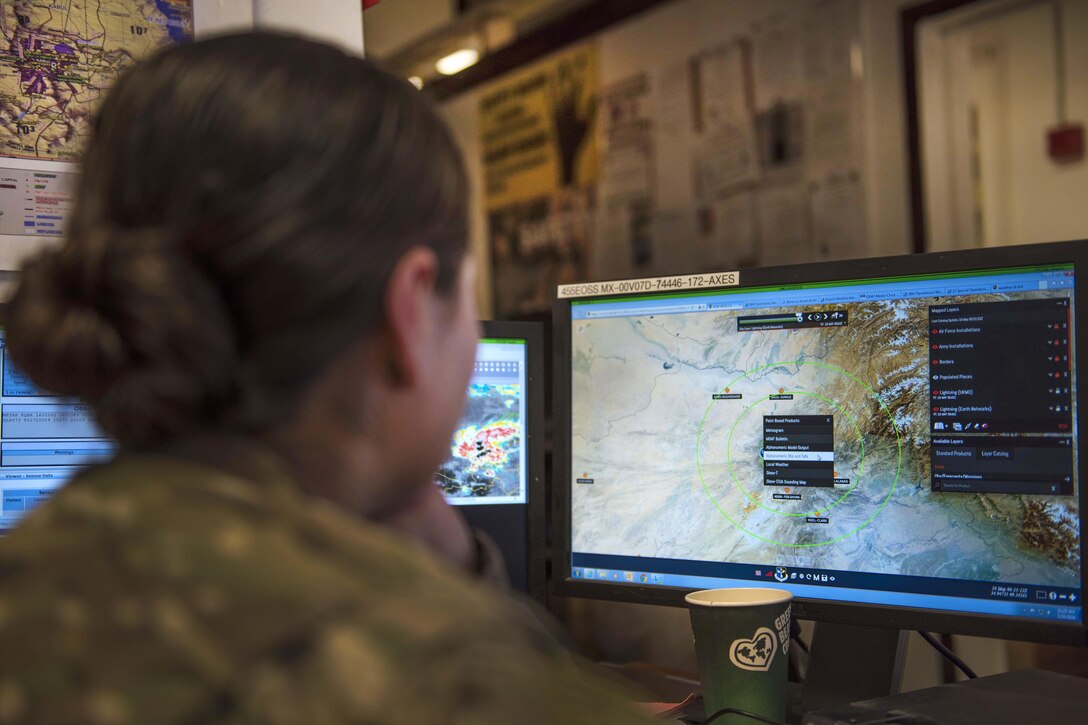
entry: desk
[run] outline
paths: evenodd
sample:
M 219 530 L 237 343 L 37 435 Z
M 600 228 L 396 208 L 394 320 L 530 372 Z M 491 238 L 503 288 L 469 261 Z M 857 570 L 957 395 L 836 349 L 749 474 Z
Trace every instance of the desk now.
M 1084 725 L 1088 720 L 1088 679 L 1037 670 L 1022 670 L 856 703 L 846 707 L 825 709 L 805 714 L 803 725 L 835 725 L 869 722 L 893 722 L 897 725 L 931 724 L 944 725 L 975 725 L 980 722 L 995 725 L 1020 725 L 1025 722 L 1041 725 Z
M 789 720 L 807 725 L 855 725 L 877 721 L 905 725 L 1022 725 L 1029 722 L 1038 725 L 1085 725 L 1088 721 L 1088 679 L 1037 670 L 1021 670 L 807 713 L 800 720 L 795 713 Z M 693 679 L 645 665 L 603 665 L 601 669 L 611 676 L 644 691 L 646 701 L 678 702 L 701 689 Z M 702 703 L 700 698 L 667 722 L 700 722 L 702 715 Z M 799 685 L 791 683 L 791 701 L 800 702 Z

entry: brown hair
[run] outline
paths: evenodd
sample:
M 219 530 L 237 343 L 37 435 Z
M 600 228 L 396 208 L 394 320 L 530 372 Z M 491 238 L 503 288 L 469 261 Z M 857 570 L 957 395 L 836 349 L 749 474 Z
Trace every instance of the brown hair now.
M 14 362 L 41 386 L 56 394 L 79 397 L 93 407 L 101 427 L 127 447 L 147 447 L 197 429 L 220 426 L 259 429 L 287 420 L 308 384 L 344 349 L 378 327 L 387 278 L 399 258 L 412 246 L 427 245 L 440 257 L 440 290 L 451 291 L 466 244 L 466 182 L 459 154 L 445 126 L 419 92 L 366 61 L 311 41 L 266 32 L 216 38 L 164 51 L 125 74 L 103 103 L 85 157 L 72 220 L 64 245 L 32 259 L 7 310 L 7 345 Z

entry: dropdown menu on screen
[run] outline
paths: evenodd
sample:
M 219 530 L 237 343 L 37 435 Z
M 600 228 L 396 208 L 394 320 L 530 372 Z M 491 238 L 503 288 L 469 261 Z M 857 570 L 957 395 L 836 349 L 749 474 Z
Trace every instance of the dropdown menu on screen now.
M 834 418 L 828 415 L 809 415 L 787 416 L 763 416 L 764 442 L 762 453 L 764 473 L 764 485 L 771 486 L 814 487 L 829 488 L 834 486 Z

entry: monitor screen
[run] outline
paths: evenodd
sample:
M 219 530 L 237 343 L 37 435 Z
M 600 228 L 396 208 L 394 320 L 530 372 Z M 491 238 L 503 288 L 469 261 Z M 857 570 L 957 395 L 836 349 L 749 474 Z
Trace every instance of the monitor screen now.
M 466 407 L 452 440 L 449 460 L 435 473 L 435 481 L 442 489 L 449 503 L 459 505 L 526 504 L 526 466 L 523 454 L 523 428 L 525 417 L 526 343 L 524 339 L 502 338 L 484 338 L 479 341 L 473 375 L 467 390 Z
M 538 323 L 484 321 L 484 338 L 478 342 L 474 372 L 467 389 L 465 409 L 451 442 L 449 459 L 435 472 L 435 481 L 450 504 L 457 506 L 471 527 L 488 535 L 500 551 L 512 586 L 543 602 L 545 591 L 545 575 L 543 460 L 543 410 L 544 386 L 542 329 Z
M 1077 393 L 1075 276 L 1088 273 L 1063 263 L 865 277 L 827 276 L 851 267 L 824 265 L 818 282 L 805 282 L 803 268 L 789 268 L 790 284 L 579 298 L 560 305 L 569 336 L 568 385 L 556 398 L 569 412 L 566 459 L 557 463 L 565 492 L 564 576 L 588 594 L 606 584 L 640 591 L 766 585 L 787 588 L 803 600 L 1008 618 L 1029 622 L 1082 624 L 1082 568 Z M 925 267 L 925 259 L 913 262 L 866 269 Z
M 29 378 L 11 364 L 1 329 L 0 348 L 2 352 L 2 389 L 0 393 L 0 497 L 0 534 L 10 530 L 31 510 L 50 496 L 86 465 L 105 461 L 112 457 L 115 447 L 96 425 L 90 409 L 77 401 L 52 396 L 36 388 Z

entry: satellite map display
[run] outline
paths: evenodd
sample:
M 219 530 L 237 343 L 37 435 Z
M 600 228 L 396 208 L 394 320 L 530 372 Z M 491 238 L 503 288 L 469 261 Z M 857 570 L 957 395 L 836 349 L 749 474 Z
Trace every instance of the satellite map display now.
M 1071 289 L 862 300 L 825 304 L 717 310 L 707 303 L 673 314 L 572 315 L 572 552 L 632 557 L 751 563 L 995 582 L 1016 582 L 1079 587 L 1081 559 L 1074 439 L 1076 382 L 1069 352 L 1072 338 Z
M 78 160 L 87 139 L 98 101 L 122 71 L 164 45 L 189 41 L 193 36 L 192 0 L 74 0 L 62 3 L 40 0 L 17 1 L 0 3 L 0 29 L 3 35 L 3 46 L 0 50 L 0 156 L 46 160 Z
M 520 384 L 495 384 L 474 382 L 469 386 L 466 408 L 453 439 L 450 458 L 436 473 L 435 480 L 450 501 L 468 503 L 467 499 L 482 503 L 524 502 L 524 493 L 522 484 L 521 447 L 522 431 L 520 410 L 522 390 Z

